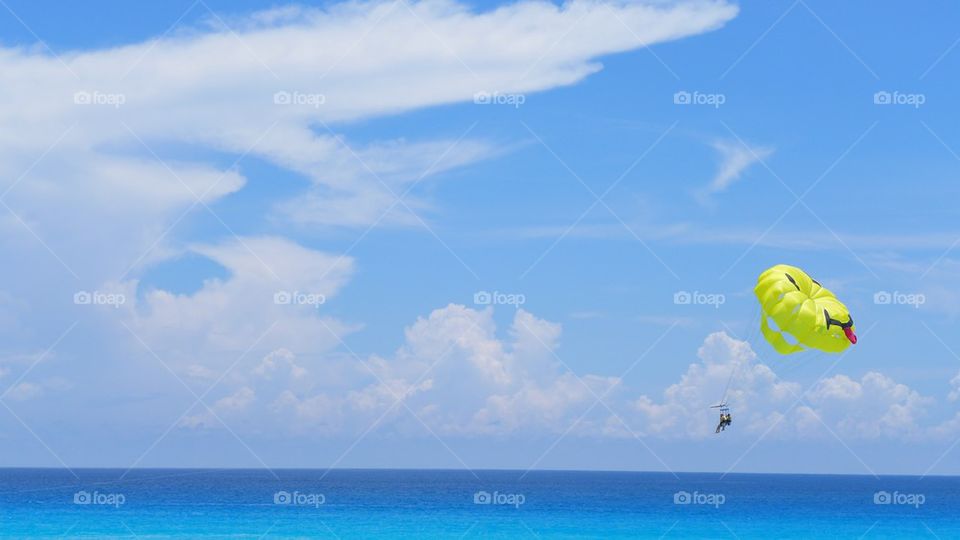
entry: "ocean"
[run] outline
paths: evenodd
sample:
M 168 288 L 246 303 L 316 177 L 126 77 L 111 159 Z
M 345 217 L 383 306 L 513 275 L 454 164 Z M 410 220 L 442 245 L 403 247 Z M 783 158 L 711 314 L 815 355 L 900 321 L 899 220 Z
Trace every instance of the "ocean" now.
M 619 472 L 414 470 L 287 470 L 107 469 L 0 469 L 0 538 L 162 538 L 167 537 L 216 538 L 808 538 L 960 538 L 960 478 L 938 477 L 747 474 Z

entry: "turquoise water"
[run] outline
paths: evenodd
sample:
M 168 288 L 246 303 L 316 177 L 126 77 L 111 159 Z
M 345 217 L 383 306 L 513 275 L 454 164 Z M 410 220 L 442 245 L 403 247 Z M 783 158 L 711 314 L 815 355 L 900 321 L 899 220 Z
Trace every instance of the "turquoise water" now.
M 960 538 L 960 478 L 731 474 L 692 474 L 600 472 L 400 470 L 276 470 L 276 476 L 265 470 L 131 470 L 90 469 L 73 471 L 46 469 L 1 469 L 0 474 L 0 536 L 7 538 L 52 537 L 232 537 L 423 538 L 813 538 Z

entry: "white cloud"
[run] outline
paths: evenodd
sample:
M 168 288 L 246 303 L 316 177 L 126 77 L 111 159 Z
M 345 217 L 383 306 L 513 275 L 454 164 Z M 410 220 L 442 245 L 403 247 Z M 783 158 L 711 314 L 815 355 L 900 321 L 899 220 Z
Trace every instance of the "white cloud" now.
M 230 412 L 241 411 L 247 408 L 253 401 L 255 397 L 254 391 L 247 387 L 243 387 L 233 394 L 219 400 L 215 404 L 215 409 Z
M 5 392 L 5 398 L 11 399 L 17 401 L 24 401 L 38 397 L 43 394 L 43 389 L 41 385 L 29 382 L 20 382 Z
M 609 4 L 575 1 L 561 5 L 526 1 L 480 13 L 456 2 L 433 0 L 421 2 L 349 2 L 322 9 L 281 8 L 232 20 L 236 30 L 215 26 L 109 49 L 66 52 L 61 61 L 29 49 L 0 49 L 0 116 L 19 129 L 0 136 L 0 178 L 15 178 L 30 168 L 29 181 L 20 182 L 10 194 L 12 205 L 69 265 L 85 265 L 79 250 L 94 247 L 89 243 L 70 249 L 79 237 L 100 237 L 90 232 L 105 232 L 121 242 L 113 247 L 113 278 L 150 246 L 165 227 L 200 196 L 208 203 L 242 188 L 245 179 L 235 171 L 176 161 L 165 150 L 170 143 L 239 155 L 248 152 L 308 178 L 312 185 L 302 197 L 279 205 L 277 210 L 299 224 L 372 225 L 394 202 L 394 196 L 423 175 L 473 162 L 496 153 L 495 144 L 467 138 L 454 145 L 458 132 L 419 142 L 377 140 L 364 146 L 350 145 L 332 129 L 345 123 L 439 105 L 470 102 L 478 91 L 533 93 L 574 83 L 601 68 L 594 58 L 716 29 L 736 15 L 737 7 L 721 0 Z M 401 206 L 386 221 L 410 223 Z M 292 104 L 275 103 L 277 92 L 290 97 Z M 122 105 L 97 104 L 119 99 Z M 426 204 L 411 197 L 410 206 Z
M 952 402 L 960 399 L 960 371 L 958 374 L 952 378 L 949 382 L 951 389 L 948 395 L 948 400 Z
M 198 379 L 212 382 L 218 378 L 218 373 L 211 369 L 201 365 L 195 364 L 186 366 L 184 373 L 188 378 L 194 379 Z
M 589 375 L 579 378 L 565 369 L 553 356 L 561 333 L 560 325 L 539 319 L 522 309 L 516 312 L 506 338 L 498 338 L 492 309 L 480 311 L 452 304 L 418 320 L 406 330 L 405 343 L 389 358 L 374 356 L 365 360 L 370 370 L 359 366 L 357 360 L 326 355 L 316 369 L 300 368 L 298 357 L 288 350 L 271 351 L 261 361 L 245 364 L 221 391 L 233 402 L 239 400 L 230 386 L 258 395 L 257 405 L 245 411 L 243 421 L 261 428 L 301 433 L 360 433 L 379 419 L 388 429 L 422 432 L 421 420 L 437 433 L 462 435 L 497 434 L 535 431 L 562 432 L 595 401 L 595 395 L 603 395 L 619 383 L 618 378 Z M 218 428 L 207 413 L 188 420 L 185 426 Z M 577 432 L 600 430 L 596 422 L 588 418 Z M 213 408 L 218 411 L 227 407 L 223 403 Z M 344 373 L 343 377 L 331 377 L 330 373 Z M 396 403 L 402 397 L 406 406 Z
M 709 407 L 720 402 L 724 397 L 736 414 L 735 421 L 749 430 L 762 430 L 774 425 L 767 413 L 773 410 L 786 408 L 791 402 L 791 397 L 801 391 L 799 384 L 781 381 L 769 367 L 757 361 L 756 355 L 746 342 L 734 339 L 723 332 L 709 334 L 697 353 L 701 362 L 690 364 L 678 382 L 665 389 L 661 403 L 644 394 L 632 404 L 641 417 L 640 426 L 646 433 L 668 437 L 687 437 L 700 438 L 714 434 L 710 423 L 717 414 Z M 726 396 L 723 395 L 729 381 L 730 385 Z
M 231 418 L 237 414 L 245 411 L 255 400 L 255 391 L 248 387 L 242 387 L 232 394 L 218 400 L 207 410 L 199 414 L 184 417 L 180 422 L 181 426 L 190 428 L 211 427 L 222 426 L 221 421 L 226 422 L 225 418 Z
M 286 426 L 290 431 L 305 433 L 339 433 L 345 428 L 343 418 L 343 400 L 323 394 L 315 394 L 302 398 L 298 397 L 293 391 L 285 390 L 272 402 L 269 408 L 270 412 L 282 421 L 281 425 Z M 348 426 L 355 430 L 360 426 Z
M 782 379 L 768 366 L 758 361 L 749 344 L 720 332 L 709 335 L 698 352 L 700 361 L 690 365 L 679 381 L 666 389 L 660 402 L 643 395 L 632 404 L 642 420 L 640 424 L 647 433 L 667 437 L 701 438 L 713 435 L 710 422 L 717 413 L 707 408 L 721 399 L 727 380 L 731 380 L 727 400 L 733 412 L 736 429 L 758 434 L 769 432 L 769 437 L 780 438 L 822 436 L 831 437 L 831 430 L 839 436 L 859 439 L 917 437 L 930 435 L 935 428 L 921 423 L 933 400 L 881 373 L 869 371 L 858 380 L 841 374 L 818 381 L 807 392 L 801 383 Z
M 809 393 L 809 399 L 826 421 L 830 421 L 839 434 L 862 438 L 874 438 L 878 437 L 901 438 L 919 435 L 923 428 L 920 421 L 933 401 L 905 385 L 897 383 L 890 377 L 877 372 L 867 372 L 858 382 L 845 375 L 837 375 L 818 382 Z
M 566 429 L 574 417 L 593 401 L 587 385 L 599 393 L 616 384 L 616 379 L 587 375 L 582 382 L 560 365 L 553 356 L 561 333 L 560 325 L 539 319 L 522 309 L 516 311 L 507 341 L 497 338 L 492 309 L 478 311 L 456 305 L 433 311 L 428 318 L 418 320 L 406 333 L 406 341 L 393 358 L 378 363 L 380 378 L 408 391 L 410 405 L 427 422 L 441 433 L 474 434 L 510 433 L 521 429 L 557 431 Z M 394 402 L 393 392 L 383 392 L 383 383 L 367 387 L 365 393 L 380 392 L 385 402 Z M 422 379 L 426 386 L 414 387 L 415 382 Z
M 255 351 L 276 351 L 265 358 L 259 369 L 261 375 L 266 375 L 294 351 L 304 354 L 319 354 L 340 345 L 338 336 L 344 336 L 355 328 L 324 314 L 324 304 L 297 303 L 297 298 L 321 298 L 334 303 L 339 292 L 353 273 L 354 262 L 351 258 L 322 253 L 276 237 L 240 238 L 216 245 L 195 245 L 190 251 L 204 256 L 224 267 L 229 275 L 226 279 L 208 279 L 198 291 L 187 294 L 176 294 L 157 288 L 147 290 L 137 299 L 136 281 L 125 283 L 127 298 L 133 299 L 117 311 L 117 316 L 148 346 L 178 371 L 190 376 L 209 379 L 212 373 L 221 373 L 251 347 L 258 345 Z
M 405 342 L 391 357 L 369 357 L 364 368 L 354 359 L 325 354 L 315 369 L 303 366 L 296 353 L 279 348 L 237 367 L 235 376 L 226 379 L 212 408 L 224 420 L 251 429 L 306 434 L 358 434 L 377 422 L 377 428 L 422 433 L 424 423 L 435 433 L 463 436 L 545 432 L 602 437 L 624 437 L 626 432 L 617 414 L 595 405 L 598 396 L 641 435 L 668 439 L 712 437 L 717 412 L 709 407 L 724 398 L 733 410 L 735 430 L 776 439 L 841 437 L 847 439 L 943 437 L 957 430 L 960 420 L 925 425 L 924 421 L 933 400 L 879 372 L 869 372 L 857 379 L 841 373 L 821 380 L 807 389 L 803 383 L 781 379 L 770 367 L 760 362 L 748 343 L 719 332 L 708 335 L 698 352 L 698 361 L 689 365 L 678 382 L 667 387 L 659 400 L 645 395 L 630 400 L 618 377 L 571 373 L 555 356 L 561 334 L 560 326 L 518 309 L 505 339 L 498 337 L 492 309 L 480 311 L 452 304 L 418 320 L 406 330 Z M 208 410 L 184 419 L 182 427 L 218 429 L 222 426 Z
M 286 367 L 292 377 L 299 378 L 303 377 L 307 374 L 307 370 L 295 363 L 295 355 L 287 349 L 278 349 L 265 356 L 260 364 L 253 371 L 254 374 L 268 379 L 273 377 L 274 373 L 283 367 Z
M 773 148 L 767 147 L 751 147 L 739 142 L 719 140 L 712 143 L 713 148 L 720 154 L 721 162 L 715 175 L 700 195 L 705 196 L 723 192 L 739 179 L 747 169 L 756 163 L 764 160 L 774 152 Z

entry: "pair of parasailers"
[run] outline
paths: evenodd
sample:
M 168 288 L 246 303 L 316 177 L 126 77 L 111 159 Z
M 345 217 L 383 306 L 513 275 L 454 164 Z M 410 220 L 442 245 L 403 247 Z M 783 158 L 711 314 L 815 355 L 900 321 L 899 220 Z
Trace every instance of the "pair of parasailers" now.
M 720 421 L 716 429 L 716 433 L 720 433 L 721 431 L 725 430 L 726 427 L 731 425 L 732 421 L 732 417 L 730 413 L 725 413 L 721 412 L 720 417 Z

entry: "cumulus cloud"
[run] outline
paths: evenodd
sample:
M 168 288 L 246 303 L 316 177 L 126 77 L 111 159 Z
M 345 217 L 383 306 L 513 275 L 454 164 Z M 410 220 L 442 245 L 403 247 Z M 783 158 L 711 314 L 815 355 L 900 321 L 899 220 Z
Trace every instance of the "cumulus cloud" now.
M 270 378 L 281 363 L 291 366 L 292 350 L 306 355 L 323 353 L 339 345 L 339 339 L 356 328 L 324 314 L 324 303 L 334 301 L 353 273 L 354 262 L 351 258 L 320 252 L 279 237 L 239 238 L 215 245 L 197 245 L 190 248 L 189 252 L 201 255 L 222 266 L 229 275 L 223 279 L 208 279 L 196 292 L 176 294 L 160 288 L 150 288 L 137 295 L 138 281 L 124 282 L 129 301 L 115 315 L 140 340 L 185 376 L 202 379 L 214 379 L 251 347 L 257 346 L 254 352 L 271 351 L 257 367 L 257 375 Z M 296 374 L 303 368 L 292 366 Z
M 717 414 L 707 407 L 720 401 L 729 380 L 726 399 L 733 411 L 738 428 L 748 432 L 784 438 L 836 435 L 859 439 L 917 437 L 932 435 L 945 427 L 923 422 L 934 400 L 879 372 L 871 371 L 857 379 L 841 374 L 822 379 L 806 389 L 800 382 L 783 380 L 768 366 L 760 362 L 748 343 L 731 337 L 722 331 L 708 336 L 698 352 L 699 362 L 690 364 L 678 382 L 669 386 L 659 400 L 643 395 L 631 404 L 641 420 L 640 424 L 648 434 L 669 437 L 701 438 L 712 435 L 708 422 Z
M 259 361 L 239 370 L 232 383 L 238 390 L 223 389 L 224 397 L 213 406 L 214 411 L 240 411 L 234 403 L 250 404 L 256 394 L 256 406 L 246 412 L 254 424 L 299 433 L 359 433 L 372 425 L 388 424 L 392 430 L 423 430 L 421 422 L 437 433 L 471 436 L 482 434 L 504 435 L 524 431 L 563 432 L 601 396 L 620 383 L 617 378 L 590 374 L 580 377 L 566 370 L 553 356 L 562 332 L 559 325 L 538 318 L 523 310 L 518 310 L 505 336 L 498 336 L 492 309 L 478 311 L 454 303 L 417 320 L 406 330 L 404 343 L 389 357 L 374 356 L 363 360 L 366 368 L 359 366 L 357 359 L 328 357 L 318 369 L 303 368 L 297 355 L 288 350 L 272 351 Z M 216 419 L 208 413 L 189 418 L 184 426 L 216 428 Z M 599 430 L 599 420 L 588 417 L 580 431 Z M 331 380 L 330 373 L 344 373 L 343 377 Z
M 948 395 L 948 398 L 950 402 L 960 399 L 960 371 L 959 373 L 949 381 L 951 389 Z
M 920 422 L 933 400 L 881 373 L 872 371 L 855 380 L 843 374 L 819 381 L 809 393 L 810 402 L 835 425 L 839 433 L 862 438 L 874 438 L 883 436 L 892 438 L 918 436 L 923 429 Z
M 253 371 L 254 374 L 268 379 L 272 377 L 276 372 L 284 367 L 288 368 L 291 376 L 298 378 L 305 376 L 308 371 L 295 363 L 295 355 L 287 349 L 279 349 L 266 355 L 260 364 Z
M 660 401 L 644 395 L 635 400 L 633 407 L 640 416 L 642 429 L 649 434 L 671 437 L 687 437 L 700 438 L 712 433 L 708 423 L 716 414 L 708 408 L 724 399 L 736 413 L 738 424 L 753 430 L 764 430 L 778 421 L 768 413 L 787 408 L 791 402 L 791 397 L 801 391 L 799 384 L 781 381 L 769 367 L 757 361 L 757 357 L 748 343 L 733 338 L 722 331 L 709 335 L 697 352 L 699 362 L 690 364 L 678 382 L 666 388 Z
M 422 392 L 410 401 L 439 430 L 449 433 L 472 434 L 507 434 L 521 429 L 530 430 L 563 431 L 594 402 L 594 395 L 600 395 L 620 382 L 615 378 L 588 374 L 578 378 L 563 367 L 554 356 L 562 330 L 558 324 L 540 319 L 522 309 L 516 311 L 507 339 L 497 338 L 491 310 L 477 311 L 457 305 L 450 305 L 415 323 L 407 332 L 407 341 L 395 356 L 404 373 L 428 373 L 423 380 L 431 383 L 430 393 Z M 390 374 L 399 374 L 390 361 L 384 364 Z
M 242 387 L 232 394 L 217 400 L 211 407 L 200 414 L 183 417 L 179 425 L 190 428 L 207 427 L 215 427 L 223 421 L 222 416 L 229 418 L 234 417 L 237 413 L 241 413 L 247 409 L 253 402 L 255 398 L 255 393 L 250 387 Z
M 757 358 L 750 345 L 723 332 L 709 334 L 697 352 L 698 359 L 657 398 L 646 395 L 631 398 L 618 377 L 570 372 L 556 357 L 562 327 L 518 309 L 504 337 L 498 334 L 492 308 L 480 311 L 452 304 L 417 320 L 406 330 L 404 343 L 390 357 L 372 356 L 362 360 L 328 355 L 316 369 L 305 366 L 299 356 L 287 348 L 272 350 L 258 360 L 244 363 L 219 391 L 210 409 L 183 419 L 181 427 L 222 429 L 220 419 L 253 428 L 303 434 L 358 434 L 370 427 L 420 433 L 425 425 L 435 433 L 459 436 L 559 433 L 596 437 L 624 437 L 628 433 L 666 439 L 700 439 L 711 436 L 717 411 L 709 408 L 724 398 L 733 410 L 736 430 L 773 439 L 833 437 L 856 439 L 943 437 L 960 430 L 960 417 L 937 424 L 925 421 L 934 400 L 881 373 L 871 371 L 858 378 L 840 373 L 808 385 L 783 379 Z M 596 405 L 599 396 L 611 410 Z

